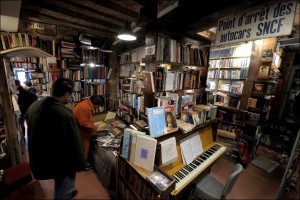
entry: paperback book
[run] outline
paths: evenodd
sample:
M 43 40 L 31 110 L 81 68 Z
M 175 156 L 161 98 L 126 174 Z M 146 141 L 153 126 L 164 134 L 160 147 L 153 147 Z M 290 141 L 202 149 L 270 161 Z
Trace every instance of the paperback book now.
M 167 133 L 166 121 L 165 116 L 165 107 L 150 107 L 152 108 L 147 108 L 147 112 L 149 127 L 150 136 L 154 137 L 158 137 Z

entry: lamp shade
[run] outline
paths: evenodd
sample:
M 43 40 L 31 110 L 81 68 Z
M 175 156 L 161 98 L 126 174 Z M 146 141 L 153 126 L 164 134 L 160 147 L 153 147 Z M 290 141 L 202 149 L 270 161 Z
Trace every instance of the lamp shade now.
M 128 22 L 127 21 L 124 27 L 118 35 L 118 37 L 117 35 L 118 39 L 127 41 L 131 41 L 136 40 L 136 37 L 133 33 L 133 32 L 130 27 Z

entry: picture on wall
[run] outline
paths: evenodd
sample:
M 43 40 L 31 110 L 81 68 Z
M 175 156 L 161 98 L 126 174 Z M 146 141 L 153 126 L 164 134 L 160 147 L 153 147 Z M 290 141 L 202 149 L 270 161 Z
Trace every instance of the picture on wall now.
M 268 79 L 269 73 L 269 68 L 271 67 L 263 65 L 259 67 L 259 71 L 257 77 L 257 78 L 264 79 Z
M 263 83 L 254 83 L 253 89 L 253 93 L 263 94 L 265 89 L 265 84 Z

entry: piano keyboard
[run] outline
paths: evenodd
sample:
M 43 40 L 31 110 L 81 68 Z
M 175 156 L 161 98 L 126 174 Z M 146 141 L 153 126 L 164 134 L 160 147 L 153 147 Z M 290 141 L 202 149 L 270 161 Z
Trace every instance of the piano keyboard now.
M 180 192 L 184 187 L 194 179 L 205 169 L 210 165 L 226 151 L 226 147 L 216 144 L 213 146 L 204 153 L 200 155 L 196 158 L 192 162 L 181 169 L 171 176 L 175 177 L 176 183 L 175 190 L 176 188 L 176 193 Z

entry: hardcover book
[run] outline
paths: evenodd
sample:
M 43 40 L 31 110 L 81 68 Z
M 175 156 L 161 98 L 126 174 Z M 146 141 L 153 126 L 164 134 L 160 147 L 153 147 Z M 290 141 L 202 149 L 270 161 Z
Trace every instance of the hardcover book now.
M 143 81 L 145 89 L 150 91 L 155 92 L 155 86 L 154 81 L 153 72 L 149 71 L 143 71 L 142 73 Z
M 129 159 L 130 148 L 131 132 L 129 128 L 125 128 L 127 129 L 124 129 L 124 132 L 122 146 L 122 151 L 121 156 L 126 159 Z
M 134 160 L 134 164 L 139 166 L 145 169 L 152 171 L 154 166 L 155 153 L 156 153 L 157 140 L 149 136 L 145 136 L 138 134 L 137 133 L 136 146 Z
M 175 115 L 175 106 L 173 105 L 169 105 L 165 107 L 165 114 L 166 122 L 167 132 L 169 133 L 174 132 L 178 130 L 178 128 Z
M 153 137 L 158 137 L 167 133 L 167 130 L 165 116 L 165 107 L 150 107 L 152 108 L 147 108 L 147 112 L 149 128 L 150 135 Z
M 143 120 L 138 120 L 133 123 L 137 124 L 139 127 L 143 128 L 149 125 L 148 124 L 148 123 Z
M 145 132 L 137 131 L 132 129 L 128 129 L 131 133 L 130 141 L 129 154 L 129 161 L 133 163 L 134 163 L 135 157 L 136 143 L 137 139 L 137 135 L 146 135 L 146 133 Z

